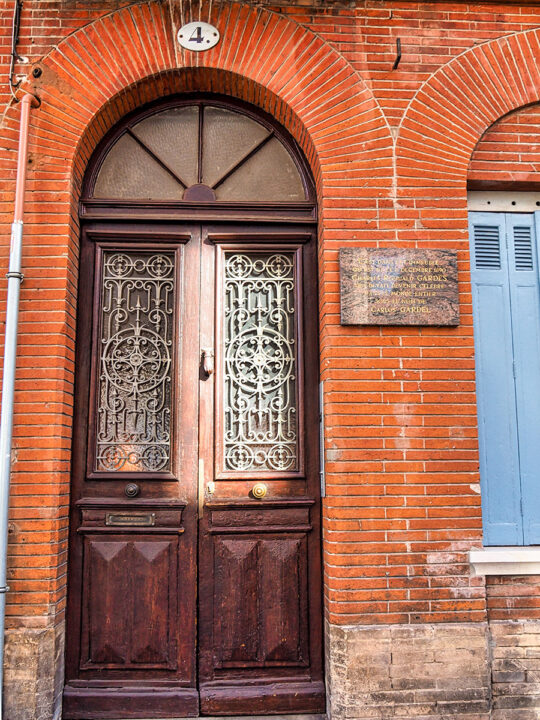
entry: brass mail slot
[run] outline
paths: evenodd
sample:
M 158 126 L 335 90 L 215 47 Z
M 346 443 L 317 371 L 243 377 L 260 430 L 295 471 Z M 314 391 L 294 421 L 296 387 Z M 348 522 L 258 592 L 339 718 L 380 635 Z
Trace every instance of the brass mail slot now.
M 105 524 L 109 526 L 155 526 L 155 513 L 137 514 L 139 515 L 127 514 L 119 514 L 107 513 Z

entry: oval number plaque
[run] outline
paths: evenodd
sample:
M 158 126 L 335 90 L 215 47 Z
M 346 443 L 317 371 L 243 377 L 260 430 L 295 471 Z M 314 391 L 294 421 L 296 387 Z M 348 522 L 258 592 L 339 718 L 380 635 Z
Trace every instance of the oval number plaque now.
M 194 51 L 203 51 L 214 47 L 218 42 L 220 38 L 219 31 L 213 26 L 207 23 L 200 21 L 194 21 L 183 26 L 179 29 L 177 37 L 179 43 L 183 48 Z

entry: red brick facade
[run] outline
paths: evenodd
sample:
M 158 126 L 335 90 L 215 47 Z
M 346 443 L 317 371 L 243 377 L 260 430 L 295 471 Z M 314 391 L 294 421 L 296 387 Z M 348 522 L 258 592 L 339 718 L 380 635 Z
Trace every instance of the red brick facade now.
M 533 191 L 540 176 L 540 5 L 535 2 L 496 4 L 391 1 L 289 3 L 195 2 L 66 2 L 29 0 L 24 4 L 19 52 L 31 62 L 15 68 L 25 78 L 21 88 L 38 94 L 42 107 L 32 111 L 26 209 L 13 464 L 8 627 L 17 632 L 61 627 L 64 620 L 78 254 L 78 201 L 85 168 L 99 140 L 125 114 L 151 100 L 174 93 L 208 91 L 237 97 L 270 113 L 291 132 L 306 155 L 316 182 L 319 206 L 320 342 L 325 415 L 326 497 L 323 503 L 326 618 L 330 626 L 381 626 L 465 623 L 484 628 L 488 620 L 518 622 L 540 620 L 540 578 L 473 576 L 467 551 L 482 544 L 467 217 L 467 188 L 518 182 Z M 458 328 L 348 327 L 340 325 L 338 248 L 352 246 L 453 248 L 459 250 L 460 324 Z M 11 34 L 11 2 L 0 3 L 1 77 L 0 227 L 2 262 L 6 266 L 14 195 L 19 107 L 10 100 L 7 82 Z M 481 703 L 461 698 L 453 716 L 470 720 L 537 717 L 540 705 L 535 669 L 523 656 L 520 667 L 538 693 L 517 692 L 514 707 L 490 705 L 486 679 L 479 680 Z M 355 714 L 341 697 L 347 681 L 337 674 L 328 680 L 335 716 L 377 718 L 381 707 L 410 707 L 404 717 L 446 717 L 447 709 L 403 697 L 367 703 L 370 715 L 354 700 Z M 201 55 L 181 50 L 174 40 L 177 27 L 200 12 L 221 30 L 221 42 Z M 402 60 L 395 70 L 396 39 L 401 38 Z M 16 710 L 13 720 L 38 716 Z M 329 634 L 329 668 L 335 639 Z M 493 666 L 494 682 L 506 682 Z

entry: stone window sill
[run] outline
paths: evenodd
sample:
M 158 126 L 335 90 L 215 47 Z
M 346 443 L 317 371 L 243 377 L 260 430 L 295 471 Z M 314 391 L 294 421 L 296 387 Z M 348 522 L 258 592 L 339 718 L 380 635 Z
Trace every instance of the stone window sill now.
M 469 555 L 469 561 L 476 575 L 540 575 L 540 546 L 528 547 L 512 547 L 493 547 L 470 550 Z

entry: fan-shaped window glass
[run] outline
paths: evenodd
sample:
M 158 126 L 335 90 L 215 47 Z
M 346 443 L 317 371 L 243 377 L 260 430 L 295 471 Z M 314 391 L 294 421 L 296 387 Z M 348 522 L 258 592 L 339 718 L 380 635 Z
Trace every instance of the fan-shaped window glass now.
M 127 127 L 108 152 L 98 172 L 92 197 L 115 199 L 150 200 L 287 201 L 306 200 L 306 192 L 299 169 L 284 145 L 271 128 L 243 113 L 216 105 L 199 104 L 169 108 L 155 113 Z

